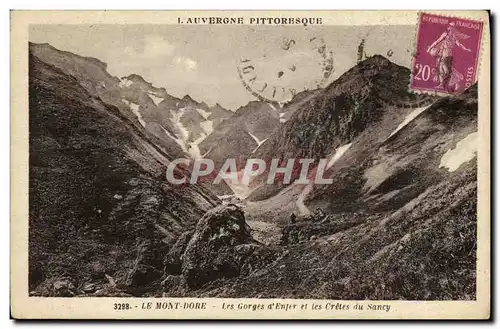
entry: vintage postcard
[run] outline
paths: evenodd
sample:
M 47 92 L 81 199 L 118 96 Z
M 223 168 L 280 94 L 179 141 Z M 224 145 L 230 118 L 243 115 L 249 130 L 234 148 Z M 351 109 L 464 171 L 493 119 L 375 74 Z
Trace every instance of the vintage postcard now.
M 490 309 L 490 27 L 488 11 L 11 11 L 12 132 L 11 313 L 15 319 L 489 319 Z

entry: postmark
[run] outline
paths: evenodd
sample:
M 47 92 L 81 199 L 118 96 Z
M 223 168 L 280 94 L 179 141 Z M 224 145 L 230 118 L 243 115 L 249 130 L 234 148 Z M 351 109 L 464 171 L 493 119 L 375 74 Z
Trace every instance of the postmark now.
M 323 38 L 312 37 L 302 41 L 292 37 L 283 37 L 279 45 L 279 58 L 269 58 L 268 54 L 264 54 L 259 58 L 241 57 L 237 64 L 237 70 L 239 78 L 243 85 L 253 96 L 262 101 L 280 104 L 290 100 L 299 92 L 324 87 L 335 70 L 333 52 L 326 44 Z M 279 63 L 275 67 L 270 61 Z
M 424 13 L 420 13 L 419 18 L 416 45 L 416 50 L 413 61 L 410 88 L 415 91 L 424 91 L 448 94 L 460 93 L 471 86 L 477 81 L 481 39 L 483 28 L 483 22 L 474 20 Z

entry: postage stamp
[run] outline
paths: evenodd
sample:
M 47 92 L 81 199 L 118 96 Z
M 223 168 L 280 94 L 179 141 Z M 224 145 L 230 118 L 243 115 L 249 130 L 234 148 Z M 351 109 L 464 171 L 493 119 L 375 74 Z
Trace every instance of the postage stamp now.
M 478 61 L 480 54 L 481 38 L 484 22 L 475 20 L 425 13 L 421 13 L 419 17 L 416 50 L 412 68 L 411 89 L 449 94 L 461 92 L 470 87 L 477 81 Z
M 418 11 L 392 12 L 297 11 L 293 12 L 247 11 L 80 11 L 13 11 L 12 16 L 12 126 L 11 301 L 12 318 L 23 319 L 487 319 L 490 313 L 489 85 L 489 22 L 487 11 L 439 11 L 421 14 L 417 41 L 415 30 Z M 417 57 L 410 55 L 416 43 Z

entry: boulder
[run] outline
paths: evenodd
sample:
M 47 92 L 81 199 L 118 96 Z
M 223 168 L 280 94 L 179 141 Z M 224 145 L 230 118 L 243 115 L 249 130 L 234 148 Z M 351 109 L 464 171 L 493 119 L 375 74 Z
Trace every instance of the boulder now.
M 82 291 L 85 293 L 92 293 L 96 291 L 97 290 L 99 290 L 96 284 L 94 283 L 85 283 L 82 288 Z
M 126 292 L 116 287 L 110 286 L 111 285 L 107 285 L 97 290 L 92 294 L 88 296 L 103 297 L 133 297 L 133 295 Z
M 72 297 L 76 295 L 77 291 L 74 285 L 69 278 L 64 277 L 60 278 L 58 277 L 54 277 L 46 280 L 41 283 L 34 291 L 29 294 L 35 296 L 58 297 Z
M 135 292 L 135 294 L 139 294 L 148 285 L 160 280 L 162 276 L 162 261 L 157 254 L 163 252 L 165 246 L 158 241 L 139 240 L 136 247 L 136 258 L 131 267 L 126 271 L 125 280 L 119 280 L 119 288 L 124 288 Z
M 195 289 L 208 282 L 223 278 L 232 278 L 240 275 L 242 266 L 247 260 L 250 254 L 254 254 L 256 249 L 264 248 L 261 244 L 252 238 L 249 227 L 246 223 L 244 213 L 240 208 L 234 205 L 223 205 L 210 210 L 200 219 L 192 236 L 182 256 L 182 273 L 188 286 Z M 242 245 L 250 245 L 245 247 Z
M 193 234 L 193 230 L 187 231 L 181 234 L 176 241 L 165 257 L 164 262 L 164 271 L 165 275 L 177 275 L 181 274 L 181 259 L 184 252 Z
M 185 285 L 185 278 L 181 275 L 168 275 L 161 283 L 162 288 L 163 287 L 164 291 L 177 291 L 182 289 Z

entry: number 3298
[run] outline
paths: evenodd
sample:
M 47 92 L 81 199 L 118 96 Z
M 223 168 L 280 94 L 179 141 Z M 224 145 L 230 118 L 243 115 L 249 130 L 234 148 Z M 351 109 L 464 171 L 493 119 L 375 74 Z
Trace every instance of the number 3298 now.
M 114 305 L 114 310 L 127 310 L 131 309 L 131 305 L 130 307 L 129 303 L 116 303 L 112 304 Z

